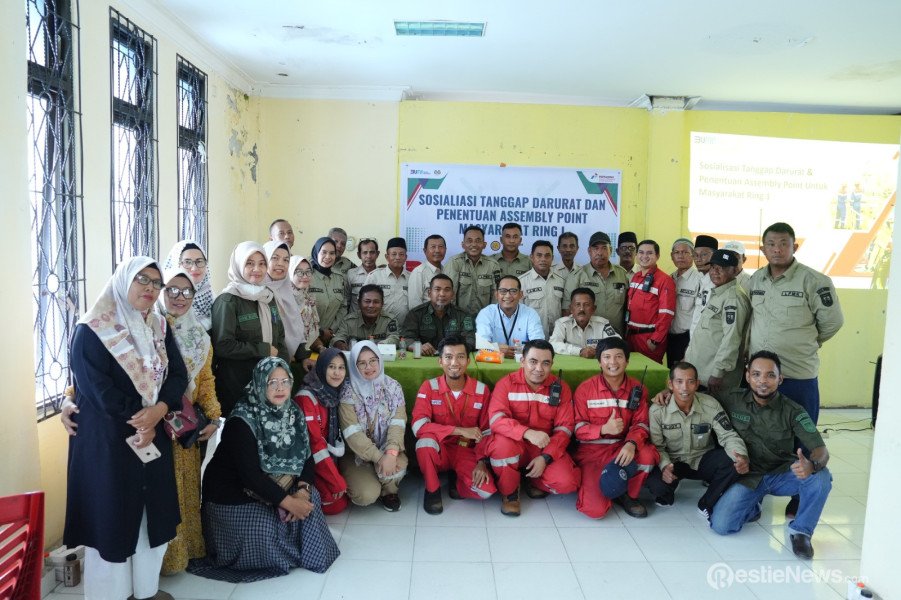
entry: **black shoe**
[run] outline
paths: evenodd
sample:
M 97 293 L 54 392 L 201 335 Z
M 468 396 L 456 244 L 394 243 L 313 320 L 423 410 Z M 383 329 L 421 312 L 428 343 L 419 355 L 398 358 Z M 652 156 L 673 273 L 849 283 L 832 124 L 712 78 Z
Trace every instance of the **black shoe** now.
M 423 507 L 426 513 L 433 515 L 441 514 L 443 511 L 443 507 L 440 487 L 438 490 L 430 492 L 427 489 L 424 494 Z
M 656 496 L 655 500 L 655 504 L 659 507 L 669 507 L 673 506 L 674 502 L 672 501 L 667 501 L 662 498 Z
M 800 533 L 790 535 L 793 553 L 800 558 L 807 559 L 812 559 L 814 555 L 814 551 L 811 544 L 810 536 Z
M 448 485 L 448 492 L 451 499 L 458 500 L 462 498 L 457 489 L 457 474 L 453 471 L 447 471 Z
M 758 502 L 757 505 L 757 510 L 755 515 L 750 518 L 747 522 L 750 523 L 760 520 L 762 513 L 762 502 Z
M 624 494 L 613 501 L 617 502 L 622 507 L 629 516 L 636 518 L 644 518 L 648 515 L 647 510 L 638 500 L 630 497 L 626 494 Z
M 529 498 L 536 499 L 546 498 L 550 493 L 537 487 L 527 478 L 525 486 L 526 490 L 526 493 Z
M 786 519 L 794 519 L 798 510 L 799 506 L 800 499 L 798 495 L 795 495 L 791 497 L 790 501 L 786 507 L 785 511 L 785 515 Z
M 385 510 L 392 512 L 398 512 L 401 508 L 401 501 L 398 494 L 387 494 L 380 497 L 381 502 Z

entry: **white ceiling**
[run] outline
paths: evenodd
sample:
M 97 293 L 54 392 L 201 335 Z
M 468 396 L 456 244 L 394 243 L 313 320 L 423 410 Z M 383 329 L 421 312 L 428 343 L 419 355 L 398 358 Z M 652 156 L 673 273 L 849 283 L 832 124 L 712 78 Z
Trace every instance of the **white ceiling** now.
M 700 96 L 699 109 L 779 110 L 873 114 L 901 114 L 901 0 L 760 0 L 739 3 L 720 0 L 593 0 L 446 0 L 441 3 L 427 0 L 147 0 L 175 20 L 251 82 L 254 91 L 265 96 L 306 98 L 377 99 L 418 98 L 627 106 L 641 96 Z M 393 26 L 394 19 L 484 21 L 488 25 L 483 38 L 397 38 Z

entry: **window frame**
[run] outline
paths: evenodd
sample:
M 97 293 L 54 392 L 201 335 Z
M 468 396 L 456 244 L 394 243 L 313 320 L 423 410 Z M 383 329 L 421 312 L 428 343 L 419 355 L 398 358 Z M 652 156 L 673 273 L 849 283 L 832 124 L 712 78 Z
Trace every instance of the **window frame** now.
M 177 143 L 176 158 L 178 178 L 178 198 L 177 225 L 180 239 L 193 239 L 206 252 L 208 245 L 209 184 L 206 162 L 207 150 L 207 98 L 208 78 L 206 74 L 182 56 L 176 55 L 176 109 Z M 183 91 L 183 81 L 191 90 Z M 182 123 L 189 120 L 188 126 Z M 183 153 L 189 154 L 186 160 Z

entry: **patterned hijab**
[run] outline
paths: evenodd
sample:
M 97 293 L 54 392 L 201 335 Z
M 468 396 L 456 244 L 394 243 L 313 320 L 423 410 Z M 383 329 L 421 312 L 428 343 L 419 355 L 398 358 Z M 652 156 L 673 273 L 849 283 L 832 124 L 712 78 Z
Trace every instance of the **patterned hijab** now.
M 387 443 L 388 422 L 393 418 L 399 403 L 385 391 L 387 381 L 384 371 L 384 363 L 375 344 L 367 339 L 356 343 L 351 350 L 348 368 L 350 385 L 345 385 L 341 395 L 342 402 L 352 403 L 359 422 L 373 443 L 383 452 Z M 356 365 L 361 353 L 367 349 L 373 352 L 379 361 L 379 372 L 375 379 L 369 381 L 363 377 Z
M 294 273 L 302 262 L 310 265 L 308 260 L 301 256 L 297 255 L 293 255 L 290 260 L 289 277 L 291 280 L 291 288 L 293 292 L 295 300 L 299 306 L 301 318 L 303 322 L 305 339 L 308 342 L 317 338 L 319 334 L 319 317 L 315 302 L 307 289 L 300 289 L 294 286 L 293 281 Z
M 338 438 L 339 430 L 337 408 L 340 402 L 340 395 L 347 382 L 346 377 L 338 387 L 332 387 L 327 380 L 327 369 L 334 358 L 340 356 L 347 369 L 347 361 L 343 352 L 335 348 L 328 348 L 321 352 L 313 369 L 308 372 L 304 378 L 304 385 L 302 389 L 307 391 L 315 397 L 320 404 L 328 409 L 328 431 L 326 437 L 327 443 L 333 446 Z
M 231 412 L 227 420 L 242 419 L 248 425 L 256 438 L 261 468 L 266 473 L 277 476 L 285 474 L 300 475 L 306 461 L 311 455 L 311 451 L 306 423 L 298 406 L 289 398 L 279 407 L 269 402 L 267 393 L 269 377 L 276 368 L 281 367 L 291 378 L 291 372 L 287 363 L 279 357 L 265 357 L 255 366 L 251 380 L 245 387 L 243 396 Z
M 318 256 L 321 249 L 326 243 L 330 243 L 335 247 L 335 243 L 330 237 L 321 237 L 314 244 L 310 258 L 309 258 L 312 268 L 326 276 L 330 276 L 332 272 L 332 267 L 327 268 L 320 265 L 318 261 Z
M 199 284 L 195 286 L 195 295 L 192 307 L 200 323 L 207 331 L 211 329 L 211 312 L 214 296 L 211 286 L 210 271 L 208 262 L 205 274 Z M 183 240 L 178 242 L 172 247 L 163 265 L 163 269 L 167 271 L 180 266 L 181 255 L 189 244 L 195 247 L 204 255 L 204 259 L 208 260 L 206 254 L 201 248 L 200 244 L 193 240 Z M 192 286 L 195 282 L 191 278 Z
M 254 254 L 258 252 L 265 257 L 266 255 L 263 247 L 258 243 L 251 241 L 245 241 L 236 245 L 232 252 L 229 263 L 228 273 L 229 283 L 222 293 L 229 293 L 244 299 L 257 302 L 259 318 L 262 331 L 262 340 L 266 343 L 273 345 L 272 317 L 270 313 L 269 304 L 273 297 L 273 293 L 268 287 L 254 285 L 247 282 L 243 275 L 243 269 L 248 259 Z
M 273 291 L 285 331 L 285 340 L 289 355 L 293 357 L 299 345 L 307 341 L 304 328 L 304 324 L 301 315 L 301 308 L 294 295 L 291 280 L 293 273 L 289 266 L 286 270 L 286 275 L 283 279 L 275 281 L 267 274 L 265 281 L 267 286 Z M 265 258 L 270 262 L 276 250 L 281 248 L 288 252 L 290 258 L 290 249 L 287 243 L 278 241 L 269 241 L 263 245 Z
M 195 380 L 205 364 L 211 348 L 211 340 L 193 310 L 189 310 L 183 315 L 179 317 L 167 314 L 164 296 L 166 292 L 164 288 L 157 301 L 162 314 L 166 316 L 172 328 L 174 338 L 180 350 L 188 372 L 188 386 L 185 394 L 188 399 L 192 399 L 196 384 Z M 189 273 L 180 267 L 164 270 L 163 280 L 168 287 L 176 277 L 182 277 L 187 280 L 194 290 L 194 285 Z
M 128 375 L 142 399 L 142 406 L 147 407 L 156 404 L 160 388 L 164 382 L 168 361 L 165 346 L 166 321 L 155 304 L 145 314 L 133 307 L 128 298 L 129 289 L 137 274 L 145 268 L 152 267 L 161 272 L 155 260 L 149 257 L 137 256 L 125 260 L 120 264 L 94 304 L 78 322 L 85 324 L 94 332 L 116 361 Z

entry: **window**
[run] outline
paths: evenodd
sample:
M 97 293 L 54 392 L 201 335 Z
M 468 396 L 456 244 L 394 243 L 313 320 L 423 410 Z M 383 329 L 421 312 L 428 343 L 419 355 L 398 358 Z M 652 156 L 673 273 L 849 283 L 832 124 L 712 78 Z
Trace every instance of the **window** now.
M 179 55 L 177 61 L 178 162 L 178 182 L 179 190 L 178 227 L 181 239 L 194 239 L 203 249 L 207 249 L 207 223 L 208 205 L 206 159 L 206 87 L 207 75 Z
M 28 67 L 26 112 L 29 146 L 29 199 L 32 217 L 32 238 L 31 255 L 33 290 L 35 385 L 37 414 L 39 419 L 55 414 L 63 394 L 71 379 L 68 356 L 68 341 L 76 323 L 84 295 L 83 258 L 80 254 L 81 210 L 81 149 L 77 89 L 78 72 L 77 24 L 72 22 L 72 13 L 77 14 L 71 0 L 25 0 Z
M 136 255 L 157 256 L 158 250 L 156 184 L 157 172 L 155 124 L 156 102 L 156 40 L 111 7 L 110 52 L 110 69 L 112 100 L 111 163 L 111 206 L 114 267 L 125 258 Z

